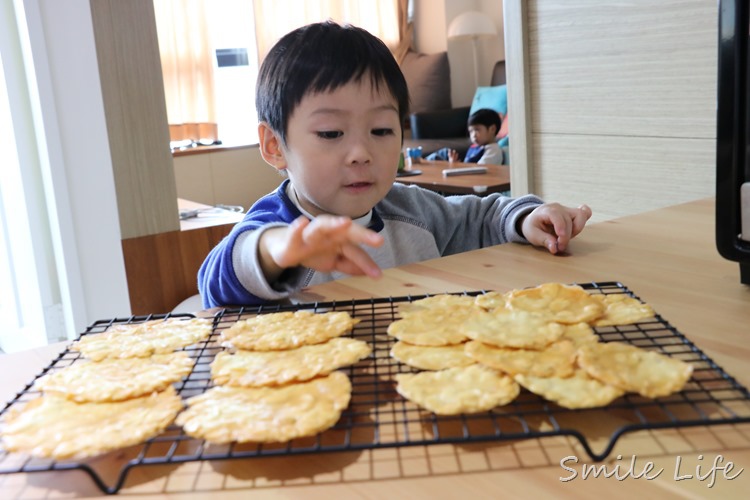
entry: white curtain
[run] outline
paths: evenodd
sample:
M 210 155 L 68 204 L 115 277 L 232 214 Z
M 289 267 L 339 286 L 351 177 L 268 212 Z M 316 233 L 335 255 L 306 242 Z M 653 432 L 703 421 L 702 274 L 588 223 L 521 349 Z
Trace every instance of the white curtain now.
M 329 19 L 342 24 L 347 23 L 363 28 L 379 38 L 389 47 L 400 62 L 411 42 L 411 27 L 407 20 L 407 10 L 408 0 L 320 0 L 313 2 L 306 0 L 254 0 L 258 56 L 261 61 L 276 41 L 289 32 L 304 25 Z
M 215 67 L 214 56 L 216 47 L 212 43 L 208 21 L 210 0 L 154 0 L 154 4 L 171 140 L 215 140 L 220 138 L 217 124 Z M 303 25 L 330 19 L 340 23 L 349 23 L 365 29 L 385 42 L 399 62 L 403 61 L 412 39 L 412 26 L 408 19 L 408 0 L 319 0 L 314 2 L 307 0 L 253 0 L 257 56 L 260 63 L 272 45 L 285 34 Z
M 211 42 L 207 21 L 208 7 L 206 0 L 154 0 L 154 4 L 166 99 L 168 120 L 171 140 L 215 140 L 217 136 L 215 112 L 214 81 L 214 48 Z

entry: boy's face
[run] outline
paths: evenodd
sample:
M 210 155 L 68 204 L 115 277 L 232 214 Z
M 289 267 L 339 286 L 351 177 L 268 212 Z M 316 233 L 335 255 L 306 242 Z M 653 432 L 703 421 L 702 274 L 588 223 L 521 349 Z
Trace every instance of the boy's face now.
M 345 215 L 354 218 L 364 215 L 388 193 L 395 179 L 401 148 L 401 127 L 396 101 L 383 84 L 377 92 L 370 84 L 369 76 L 365 75 L 360 82 L 351 82 L 330 93 L 307 94 L 289 117 L 286 147 L 281 148 L 286 170 L 303 208 L 314 215 L 325 214 Z
M 485 145 L 495 140 L 496 131 L 494 125 L 489 127 L 483 125 L 478 124 L 474 125 L 469 125 L 468 129 L 471 141 L 476 144 L 481 145 Z

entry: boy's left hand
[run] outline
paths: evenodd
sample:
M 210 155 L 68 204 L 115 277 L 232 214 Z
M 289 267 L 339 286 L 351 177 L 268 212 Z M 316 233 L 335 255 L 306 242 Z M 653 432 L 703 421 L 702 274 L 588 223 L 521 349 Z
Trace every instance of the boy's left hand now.
M 544 246 L 553 254 L 565 251 L 570 240 L 582 231 L 586 223 L 592 214 L 591 208 L 584 204 L 577 208 L 571 208 L 555 203 L 546 203 L 536 208 L 524 218 L 521 227 L 521 232 L 530 243 L 536 246 Z

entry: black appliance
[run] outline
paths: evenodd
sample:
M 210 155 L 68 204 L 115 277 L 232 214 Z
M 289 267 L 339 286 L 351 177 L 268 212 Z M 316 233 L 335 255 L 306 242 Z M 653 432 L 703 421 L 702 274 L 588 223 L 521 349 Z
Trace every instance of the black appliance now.
M 740 263 L 740 282 L 750 285 L 750 99 L 749 28 L 750 24 L 748 0 L 720 0 L 719 7 L 718 107 L 717 114 L 716 246 L 720 254 L 725 258 Z

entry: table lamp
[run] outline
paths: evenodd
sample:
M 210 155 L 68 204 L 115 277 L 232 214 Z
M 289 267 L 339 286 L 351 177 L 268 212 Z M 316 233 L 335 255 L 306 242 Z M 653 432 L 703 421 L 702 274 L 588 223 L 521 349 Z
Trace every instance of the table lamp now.
M 489 19 L 487 15 L 476 11 L 469 11 L 461 14 L 452 20 L 448 29 L 448 39 L 452 40 L 471 39 L 473 44 L 474 71 L 475 83 L 475 87 L 479 87 L 479 67 L 477 49 L 477 39 L 481 37 L 497 36 L 497 29 L 493 22 Z

